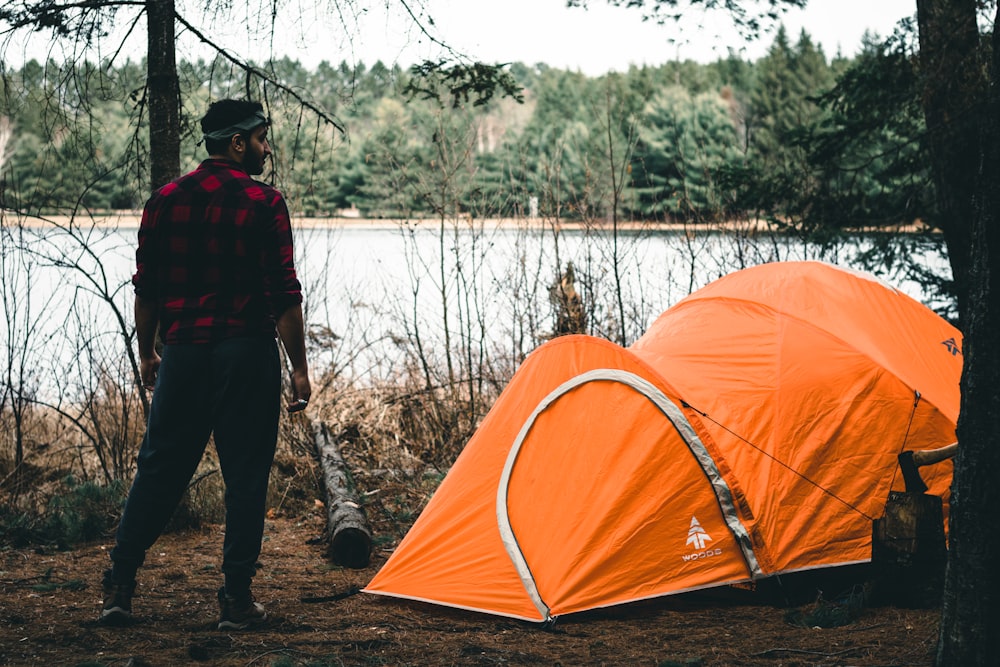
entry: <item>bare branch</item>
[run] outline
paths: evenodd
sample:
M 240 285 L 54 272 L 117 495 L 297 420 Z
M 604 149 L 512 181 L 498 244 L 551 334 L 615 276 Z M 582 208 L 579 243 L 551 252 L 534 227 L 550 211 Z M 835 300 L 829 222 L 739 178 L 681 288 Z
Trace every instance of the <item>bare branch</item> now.
M 175 13 L 176 20 L 187 29 L 200 41 L 214 50 L 221 56 L 242 70 L 248 75 L 255 76 L 269 83 L 289 95 L 304 107 L 310 110 L 326 123 L 332 126 L 342 133 L 346 133 L 344 127 L 333 117 L 315 104 L 305 99 L 302 95 L 286 85 L 275 79 L 266 72 L 236 57 L 210 39 L 180 15 Z
M 113 66 L 113 65 L 121 51 L 125 46 L 127 41 L 134 31 L 137 25 L 144 14 L 144 12 L 139 12 L 133 20 L 114 53 L 107 63 L 108 70 Z
M 0 21 L 7 23 L 9 27 L 0 31 L 0 35 L 5 35 L 27 27 L 33 27 L 37 30 L 52 29 L 61 34 L 69 34 L 68 21 L 63 15 L 72 10 L 80 10 L 85 14 L 91 12 L 99 12 L 103 10 L 115 10 L 121 7 L 144 7 L 146 3 L 141 0 L 82 0 L 84 1 L 59 4 L 45 1 L 32 5 L 24 5 L 20 10 L 7 6 L 0 8 Z
M 439 46 L 452 55 L 458 60 L 469 60 L 468 56 L 457 52 L 449 45 L 445 43 L 430 33 L 428 29 L 417 15 L 415 14 L 407 0 L 399 0 L 399 2 L 408 14 L 419 31 L 433 43 Z M 428 21 L 433 25 L 433 18 Z

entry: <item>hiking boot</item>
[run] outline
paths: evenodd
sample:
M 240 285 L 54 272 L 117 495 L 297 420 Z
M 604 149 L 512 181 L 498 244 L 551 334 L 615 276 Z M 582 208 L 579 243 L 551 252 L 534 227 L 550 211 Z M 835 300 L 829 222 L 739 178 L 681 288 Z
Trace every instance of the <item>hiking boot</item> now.
M 102 581 L 103 597 L 103 606 L 98 621 L 101 625 L 122 626 L 130 624 L 133 620 L 132 611 L 132 599 L 136 585 L 135 580 L 124 584 L 114 582 L 111 577 L 111 570 L 106 570 Z
M 241 630 L 264 624 L 268 617 L 263 605 L 255 601 L 253 594 L 248 590 L 244 595 L 233 595 L 227 594 L 224 586 L 218 590 L 218 596 L 220 607 L 220 620 L 218 626 L 220 630 L 226 629 Z

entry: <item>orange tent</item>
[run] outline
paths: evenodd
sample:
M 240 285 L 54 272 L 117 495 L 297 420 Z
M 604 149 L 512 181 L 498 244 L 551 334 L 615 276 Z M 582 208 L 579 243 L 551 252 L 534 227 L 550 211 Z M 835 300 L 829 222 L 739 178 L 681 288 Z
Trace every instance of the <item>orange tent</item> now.
M 930 449 L 953 442 L 958 411 L 962 340 L 958 331 L 927 308 L 872 277 L 818 262 L 766 264 L 722 278 L 671 307 L 629 350 L 589 336 L 563 336 L 537 348 L 521 366 L 410 531 L 365 591 L 538 621 L 580 611 L 794 571 L 869 561 L 872 519 L 880 516 L 890 488 L 902 488 L 895 457 L 904 449 Z M 950 479 L 950 462 L 924 470 L 931 492 L 945 496 Z

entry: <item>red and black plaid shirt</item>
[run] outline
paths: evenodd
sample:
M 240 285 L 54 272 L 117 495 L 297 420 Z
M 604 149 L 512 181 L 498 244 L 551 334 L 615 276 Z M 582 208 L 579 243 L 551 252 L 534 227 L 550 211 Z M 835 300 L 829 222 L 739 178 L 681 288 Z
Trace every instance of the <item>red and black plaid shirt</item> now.
M 136 255 L 137 269 L 132 279 L 137 296 L 157 304 L 161 336 L 165 343 L 207 343 L 234 337 L 276 335 L 275 321 L 288 307 L 302 302 L 301 287 L 294 268 L 292 237 L 288 210 L 281 193 L 269 186 L 253 180 L 237 163 L 222 159 L 207 159 L 192 172 L 162 187 L 146 202 L 140 227 Z

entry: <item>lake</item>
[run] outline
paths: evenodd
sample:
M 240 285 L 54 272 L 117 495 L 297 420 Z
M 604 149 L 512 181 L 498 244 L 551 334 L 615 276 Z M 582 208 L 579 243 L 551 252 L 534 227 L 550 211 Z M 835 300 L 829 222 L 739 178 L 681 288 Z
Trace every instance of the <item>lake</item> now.
M 541 225 L 441 223 L 428 221 L 338 225 L 295 224 L 296 259 L 306 298 L 305 309 L 314 375 L 329 372 L 351 382 L 393 382 L 423 366 L 448 367 L 454 376 L 464 377 L 501 362 L 508 370 L 553 332 L 556 312 L 548 289 L 571 264 L 590 333 L 631 344 L 663 310 L 708 282 L 733 271 L 764 262 L 815 259 L 863 269 L 857 257 L 874 244 L 872 236 L 848 239 L 821 249 L 788 236 L 757 232 L 630 229 L 615 234 L 605 229 L 555 229 Z M 3 289 L 1 351 L 10 365 L 29 369 L 24 379 L 43 393 L 87 391 L 100 369 L 113 377 L 129 378 L 121 325 L 131 331 L 135 227 L 122 225 L 78 228 L 3 228 Z M 939 251 L 912 236 L 913 261 L 947 276 L 948 263 Z M 921 301 L 926 299 L 919 286 L 895 274 L 883 276 L 886 281 Z

